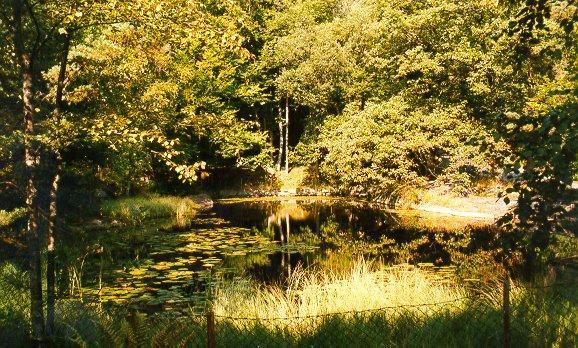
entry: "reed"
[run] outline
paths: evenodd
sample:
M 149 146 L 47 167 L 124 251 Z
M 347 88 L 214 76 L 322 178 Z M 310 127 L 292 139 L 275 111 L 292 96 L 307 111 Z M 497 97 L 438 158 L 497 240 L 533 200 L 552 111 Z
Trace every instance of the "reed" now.
M 457 304 L 466 292 L 464 288 L 435 276 L 430 272 L 417 268 L 406 266 L 390 268 L 380 268 L 371 262 L 361 259 L 348 271 L 339 272 L 335 271 L 314 272 L 298 268 L 293 271 L 287 280 L 287 287 L 276 285 L 263 286 L 246 279 L 223 283 L 215 289 L 214 307 L 216 314 L 261 318 L 318 316 L 333 313 L 352 311 L 364 311 L 387 307 L 410 306 L 421 304 L 455 301 Z

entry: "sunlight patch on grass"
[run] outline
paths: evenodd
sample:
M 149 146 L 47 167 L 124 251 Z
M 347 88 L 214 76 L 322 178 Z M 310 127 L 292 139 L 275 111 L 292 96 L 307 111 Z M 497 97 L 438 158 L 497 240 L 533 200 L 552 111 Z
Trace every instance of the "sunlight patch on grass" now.
M 350 271 L 341 273 L 332 272 L 326 273 L 317 273 L 297 268 L 289 277 L 287 290 L 277 285 L 259 286 L 248 280 L 239 280 L 219 286 L 215 292 L 214 306 L 216 314 L 244 317 L 267 318 L 314 316 L 347 311 L 360 311 L 395 306 L 403 306 L 450 301 L 458 301 L 465 296 L 465 290 L 455 285 L 435 279 L 427 275 L 426 271 L 415 268 L 375 269 L 370 262 L 359 260 Z
M 101 208 L 101 212 L 104 217 L 111 220 L 116 220 L 121 223 L 129 225 L 136 225 L 146 220 L 160 218 L 174 218 L 178 225 L 184 226 L 192 220 L 198 212 L 199 208 L 198 204 L 191 199 L 186 197 L 149 195 L 150 196 L 143 196 L 129 197 L 105 201 Z

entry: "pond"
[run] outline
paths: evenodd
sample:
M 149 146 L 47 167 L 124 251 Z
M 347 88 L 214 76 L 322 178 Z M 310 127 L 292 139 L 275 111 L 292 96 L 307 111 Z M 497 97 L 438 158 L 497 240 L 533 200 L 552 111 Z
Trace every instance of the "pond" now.
M 130 231 L 110 233 L 100 242 L 98 252 L 88 253 L 81 263 L 86 264 L 81 272 L 83 295 L 95 297 L 104 302 L 125 302 L 144 310 L 153 311 L 190 307 L 201 304 L 207 283 L 216 279 L 249 278 L 259 282 L 281 284 L 298 267 L 338 270 L 346 268 L 361 257 L 385 264 L 409 263 L 445 266 L 454 264 L 464 257 L 471 242 L 470 230 L 484 225 L 489 222 L 464 218 L 421 213 L 409 210 L 387 210 L 369 203 L 323 197 L 239 199 L 217 201 L 211 210 L 202 212 L 185 228 L 163 228 L 163 221 L 157 221 L 154 225 L 133 227 Z

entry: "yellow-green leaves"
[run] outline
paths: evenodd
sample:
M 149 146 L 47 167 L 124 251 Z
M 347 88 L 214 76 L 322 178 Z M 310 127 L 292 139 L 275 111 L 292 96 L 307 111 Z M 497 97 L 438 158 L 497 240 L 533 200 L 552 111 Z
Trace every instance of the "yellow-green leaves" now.
M 117 1 L 107 5 L 106 11 L 117 13 L 110 19 L 127 17 L 131 19 L 91 28 L 79 43 L 72 48 L 66 98 L 69 105 L 82 111 L 77 114 L 79 127 L 97 147 L 105 143 L 112 161 L 115 156 L 126 159 L 116 161 L 118 168 L 123 168 L 129 158 L 139 158 L 138 163 L 150 172 L 154 165 L 161 164 L 183 182 L 195 182 L 199 171 L 210 165 L 237 165 L 254 169 L 270 162 L 266 135 L 252 123 L 237 116 L 234 103 L 252 104 L 263 99 L 263 87 L 247 78 L 253 57 L 246 47 L 247 32 L 238 27 L 250 25 L 250 17 L 237 4 L 215 4 L 218 8 L 203 8 L 198 1 L 180 1 L 140 0 L 135 2 Z M 73 14 L 77 20 L 89 20 L 91 12 L 80 6 Z M 59 69 L 53 68 L 45 74 L 54 81 Z M 48 98 L 54 98 L 52 90 Z

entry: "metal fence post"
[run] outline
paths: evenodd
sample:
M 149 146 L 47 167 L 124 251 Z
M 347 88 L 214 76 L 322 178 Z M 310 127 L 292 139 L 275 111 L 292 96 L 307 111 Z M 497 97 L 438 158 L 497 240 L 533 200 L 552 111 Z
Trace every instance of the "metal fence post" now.
M 510 346 L 510 304 L 510 279 L 508 275 L 505 275 L 503 282 L 503 344 L 504 348 L 509 348 Z
M 207 327 L 207 347 L 210 348 L 214 348 L 216 347 L 215 326 L 215 318 L 214 313 L 212 307 L 209 307 L 209 308 L 206 313 Z

